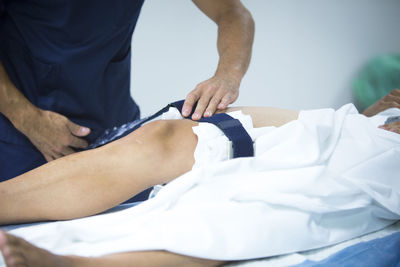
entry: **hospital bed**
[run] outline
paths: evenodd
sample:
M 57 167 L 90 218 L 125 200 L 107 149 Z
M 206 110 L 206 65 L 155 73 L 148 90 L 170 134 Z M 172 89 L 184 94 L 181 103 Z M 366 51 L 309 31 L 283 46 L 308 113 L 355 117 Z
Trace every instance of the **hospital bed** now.
M 371 119 L 360 116 L 352 105 L 347 105 L 336 111 L 327 109 L 301 113 L 299 119 L 276 129 L 257 129 L 245 129 L 253 136 L 258 133 L 265 149 L 261 152 L 262 146 L 255 147 L 259 154 L 254 157 L 226 160 L 213 165 L 214 155 L 205 156 L 194 165 L 192 170 L 166 185 L 155 197 L 138 205 L 130 203 L 118 206 L 104 214 L 68 221 L 9 226 L 5 229 L 55 253 L 94 256 L 126 251 L 162 249 L 186 255 L 215 259 L 220 257 L 234 261 L 227 266 L 397 266 L 400 262 L 400 220 L 399 135 L 376 128 L 390 115 L 400 115 L 398 109 Z M 206 124 L 197 126 L 194 132 L 220 135 Z M 204 141 L 199 134 L 198 148 Z M 218 145 L 227 146 L 211 142 L 211 150 Z M 242 120 L 245 127 L 251 124 Z

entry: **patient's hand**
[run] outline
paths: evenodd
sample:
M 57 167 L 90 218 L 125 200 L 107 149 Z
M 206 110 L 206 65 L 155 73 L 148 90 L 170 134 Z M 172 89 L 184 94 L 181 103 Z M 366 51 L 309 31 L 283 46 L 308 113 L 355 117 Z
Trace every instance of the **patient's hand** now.
M 370 117 L 375 115 L 382 111 L 383 111 L 390 108 L 400 108 L 400 91 L 399 89 L 395 89 L 392 91 L 384 97 L 366 109 L 363 113 L 366 116 Z
M 378 127 L 380 128 L 400 134 L 400 121 L 396 121 L 396 122 L 389 123 Z

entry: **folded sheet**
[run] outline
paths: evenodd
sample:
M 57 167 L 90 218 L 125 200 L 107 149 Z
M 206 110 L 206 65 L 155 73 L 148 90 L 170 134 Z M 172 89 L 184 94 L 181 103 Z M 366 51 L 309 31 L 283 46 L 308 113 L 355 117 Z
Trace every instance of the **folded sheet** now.
M 389 115 L 400 115 L 400 109 L 393 109 L 369 119 L 357 113 L 353 105 L 348 104 L 336 111 L 329 109 L 312 110 L 300 112 L 299 118 L 278 128 L 270 127 L 254 129 L 245 122 L 247 130 L 255 142 L 255 157 L 227 160 L 222 156 L 217 161 L 214 155 L 223 155 L 228 149 L 223 138 L 215 145 L 215 139 L 206 137 L 209 132 L 198 128 L 193 130 L 199 137 L 199 143 L 195 153 L 196 163 L 193 169 L 167 185 L 152 199 L 135 207 L 117 212 L 64 222 L 57 222 L 16 229 L 11 232 L 39 246 L 60 254 L 70 254 L 93 256 L 119 252 L 141 250 L 166 250 L 177 253 L 204 258 L 226 260 L 247 259 L 278 255 L 321 247 L 333 244 L 384 228 L 400 218 L 400 135 L 377 128 Z

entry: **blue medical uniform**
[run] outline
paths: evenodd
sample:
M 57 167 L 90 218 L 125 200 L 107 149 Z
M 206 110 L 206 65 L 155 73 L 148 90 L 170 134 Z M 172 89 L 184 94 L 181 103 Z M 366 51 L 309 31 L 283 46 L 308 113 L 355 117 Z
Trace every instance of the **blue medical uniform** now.
M 0 0 L 0 59 L 10 79 L 32 104 L 44 110 L 50 110 L 61 114 L 78 124 L 88 127 L 92 130 L 87 139 L 91 143 L 107 129 L 139 118 L 140 114 L 138 107 L 130 95 L 130 74 L 131 38 L 144 0 L 11 0 Z M 28 139 L 14 127 L 6 117 L 0 114 L 0 181 L 7 180 L 46 162 L 44 158 Z

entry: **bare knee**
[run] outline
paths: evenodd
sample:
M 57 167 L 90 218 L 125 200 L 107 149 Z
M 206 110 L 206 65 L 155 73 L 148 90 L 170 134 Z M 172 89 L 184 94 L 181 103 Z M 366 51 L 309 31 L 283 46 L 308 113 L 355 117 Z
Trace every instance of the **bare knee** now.
M 141 128 L 141 134 L 146 140 L 150 144 L 157 147 L 157 153 L 171 153 L 176 144 L 176 141 L 179 140 L 179 136 L 182 135 L 182 131 L 184 131 L 182 121 L 162 120 L 159 120 L 148 123 Z
M 162 170 L 167 180 L 174 178 L 190 170 L 194 163 L 194 151 L 197 144 L 197 138 L 191 129 L 198 123 L 188 120 L 160 120 L 148 123 L 129 136 L 129 142 L 134 143 L 136 148 L 141 147 L 140 152 L 136 151 L 135 152 L 141 153 L 142 156 L 148 158 L 152 164 L 157 163 L 157 169 Z
M 164 120 L 162 121 L 155 121 L 148 125 L 151 129 L 149 138 L 154 142 L 153 145 L 158 152 L 159 166 L 160 168 L 164 168 L 165 174 L 169 174 L 165 178 L 169 180 L 177 177 L 190 170 L 194 163 L 194 151 L 197 144 L 197 137 L 193 132 L 192 127 L 198 123 L 188 120 Z
M 197 139 L 191 128 L 199 123 L 189 120 L 157 120 L 159 121 L 154 121 L 143 126 L 145 134 L 149 134 L 149 138 L 151 138 L 154 142 L 158 142 L 159 145 L 165 146 L 166 150 L 172 146 L 175 147 L 177 142 L 179 141 L 181 142 L 197 140 Z
M 152 139 L 156 139 L 153 141 L 163 141 L 163 142 L 173 138 L 180 129 L 180 124 L 175 121 L 171 120 L 157 120 L 147 124 L 142 127 L 145 132 L 150 135 Z

